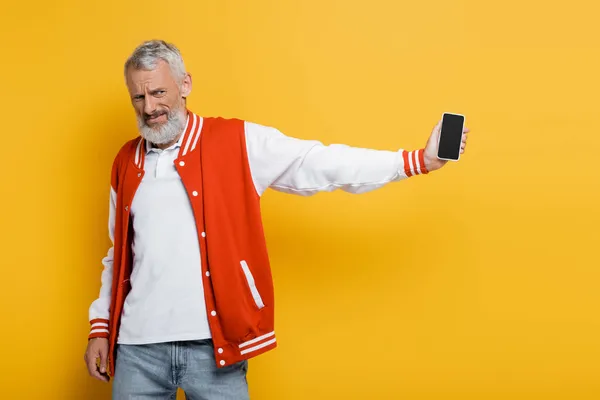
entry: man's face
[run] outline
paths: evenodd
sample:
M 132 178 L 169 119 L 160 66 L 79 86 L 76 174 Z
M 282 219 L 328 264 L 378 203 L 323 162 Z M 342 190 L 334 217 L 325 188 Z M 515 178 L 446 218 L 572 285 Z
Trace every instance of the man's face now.
M 173 75 L 169 66 L 165 61 L 160 60 L 154 70 L 136 70 L 130 67 L 127 73 L 126 80 L 129 93 L 137 116 L 140 133 L 149 141 L 156 144 L 172 143 L 183 130 L 185 121 L 185 105 L 184 98 L 191 92 L 191 78 L 187 74 L 181 83 L 177 82 Z

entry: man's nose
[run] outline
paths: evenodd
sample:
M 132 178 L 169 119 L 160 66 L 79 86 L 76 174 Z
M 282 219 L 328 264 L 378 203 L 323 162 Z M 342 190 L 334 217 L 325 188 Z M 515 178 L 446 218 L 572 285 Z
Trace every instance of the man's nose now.
M 152 115 L 156 110 L 156 104 L 153 97 L 148 95 L 144 97 L 144 110 L 145 114 L 150 115 Z

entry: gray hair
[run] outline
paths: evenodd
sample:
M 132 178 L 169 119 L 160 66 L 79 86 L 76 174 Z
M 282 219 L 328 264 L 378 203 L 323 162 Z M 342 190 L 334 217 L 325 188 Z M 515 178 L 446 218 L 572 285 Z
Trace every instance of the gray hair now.
M 144 42 L 138 46 L 127 60 L 124 69 L 125 77 L 130 66 L 136 70 L 154 70 L 157 66 L 158 60 L 163 60 L 168 64 L 175 79 L 180 84 L 186 76 L 186 70 L 184 64 L 183 59 L 179 50 L 175 45 L 166 42 L 162 40 L 152 40 Z

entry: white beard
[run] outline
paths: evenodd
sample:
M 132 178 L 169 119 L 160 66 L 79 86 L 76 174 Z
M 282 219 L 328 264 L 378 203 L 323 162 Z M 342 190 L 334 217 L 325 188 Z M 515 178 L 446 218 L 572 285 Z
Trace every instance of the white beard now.
M 142 117 L 138 116 L 137 118 L 138 126 L 141 136 L 151 143 L 159 145 L 166 144 L 172 142 L 183 132 L 185 123 L 179 110 L 174 110 L 168 114 L 168 119 L 166 122 L 155 127 L 148 126 Z

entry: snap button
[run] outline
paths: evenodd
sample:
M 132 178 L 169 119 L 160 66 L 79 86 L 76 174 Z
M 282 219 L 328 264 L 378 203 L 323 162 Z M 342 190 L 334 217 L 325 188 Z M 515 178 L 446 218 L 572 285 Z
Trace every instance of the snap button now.
M 198 196 L 198 192 L 196 191 L 194 191 L 192 192 L 193 196 Z
M 141 177 L 141 173 L 138 173 L 137 176 L 140 177 Z
M 202 232 L 201 235 L 202 237 L 206 237 L 206 233 L 204 232 Z
M 125 210 L 128 211 L 128 206 L 125 206 Z
M 219 354 L 222 354 L 223 353 L 223 349 L 221 348 L 219 348 L 218 351 Z
M 181 166 L 185 166 L 185 162 L 184 161 L 180 161 L 179 164 Z
M 207 270 L 205 274 L 208 278 L 210 276 L 210 272 L 208 271 Z
M 211 311 L 211 316 L 213 316 L 213 317 L 217 315 L 216 311 L 212 310 L 214 311 Z
M 221 366 L 224 366 L 225 365 L 225 361 L 223 360 L 221 360 L 220 363 Z

